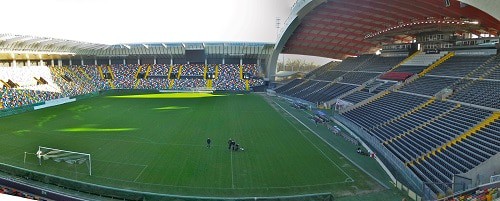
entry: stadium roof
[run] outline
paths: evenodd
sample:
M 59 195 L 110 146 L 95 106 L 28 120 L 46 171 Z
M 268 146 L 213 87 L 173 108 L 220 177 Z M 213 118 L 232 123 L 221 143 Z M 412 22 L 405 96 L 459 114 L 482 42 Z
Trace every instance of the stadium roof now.
M 473 1 L 469 0 L 462 0 L 473 4 L 471 5 L 455 0 L 415 0 L 411 1 L 395 0 L 358 0 L 354 1 L 344 0 L 298 0 L 286 24 L 277 48 L 283 53 L 319 56 L 337 59 L 343 59 L 347 57 L 368 53 L 373 53 L 386 43 L 411 42 L 416 33 L 438 31 L 448 31 L 459 33 L 489 34 L 495 36 L 499 34 L 500 26 L 499 17 L 500 1 L 496 0 Z M 482 8 L 491 13 L 485 12 L 477 8 Z
M 69 55 L 93 56 L 102 57 L 117 57 L 140 56 L 155 56 L 159 58 L 181 58 L 185 54 L 185 50 L 204 50 L 208 57 L 231 57 L 254 58 L 270 55 L 274 48 L 274 44 L 270 43 L 227 42 L 216 42 L 164 43 L 144 43 L 124 44 L 108 45 L 44 37 L 6 34 L 0 34 L 0 59 L 28 59 L 30 54 L 33 54 L 32 58 L 36 58 L 36 56 L 47 58 L 59 58 Z M 21 55 L 16 57 L 14 54 Z M 47 55 L 52 55 L 51 57 L 47 57 Z

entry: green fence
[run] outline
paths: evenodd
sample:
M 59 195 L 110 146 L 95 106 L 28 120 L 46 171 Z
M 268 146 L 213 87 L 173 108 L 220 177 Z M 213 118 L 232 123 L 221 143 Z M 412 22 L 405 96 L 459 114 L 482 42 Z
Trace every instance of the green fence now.
M 33 111 L 35 106 L 42 105 L 45 103 L 43 102 L 39 103 L 24 106 L 13 108 L 9 108 L 0 110 L 0 118 L 8 116 L 22 113 L 30 111 Z

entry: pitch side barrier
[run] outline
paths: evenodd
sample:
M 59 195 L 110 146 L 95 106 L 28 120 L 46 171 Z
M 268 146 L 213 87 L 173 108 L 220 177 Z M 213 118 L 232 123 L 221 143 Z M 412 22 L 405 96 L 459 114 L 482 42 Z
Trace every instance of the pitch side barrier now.
M 59 104 L 53 104 L 52 101 L 43 101 L 45 102 L 40 102 L 32 104 L 14 108 L 10 108 L 2 109 L 0 111 L 0 118 L 4 117 L 18 114 L 26 112 L 33 111 L 37 109 L 45 108 L 48 106 L 44 107 L 44 105 L 48 102 L 50 106 L 55 106 Z M 71 99 L 78 101 L 79 100 L 86 99 L 92 97 L 98 96 L 100 92 L 94 92 L 92 93 L 69 97 L 66 98 Z M 63 103 L 68 103 L 73 101 L 67 101 L 69 102 L 65 102 Z
M 30 111 L 34 111 L 34 107 L 43 104 L 43 102 L 41 103 L 39 103 L 28 105 L 23 106 L 14 108 L 1 109 L 0 112 L 0 118 L 22 113 Z
M 349 120 L 338 114 L 334 114 L 334 119 L 335 119 L 350 129 L 366 142 L 376 151 L 377 155 L 380 159 L 384 161 L 384 164 L 390 164 L 388 167 L 395 175 L 399 179 L 403 181 L 418 195 L 424 195 L 424 197 L 425 198 L 434 198 L 437 196 L 431 192 L 425 192 L 430 194 L 425 195 L 424 194 L 424 183 L 410 170 L 401 163 L 394 154 L 390 152 L 380 144 L 380 142 L 374 137 L 370 135 L 360 127 L 353 123 Z
M 313 201 L 331 201 L 335 198 L 329 193 L 303 194 L 299 195 L 248 197 L 219 197 L 197 196 L 191 196 L 167 194 L 131 190 L 129 189 L 122 189 L 106 186 L 79 181 L 26 169 L 7 164 L 0 163 L 0 171 L 15 176 L 15 179 L 8 180 L 0 179 L 0 183 L 10 187 L 16 188 L 23 191 L 48 198 L 72 198 L 69 200 L 94 200 L 96 196 L 101 197 L 124 200 L 135 200 L 139 201 L 148 200 L 174 201 L 181 200 L 237 200 L 241 201 L 262 200 L 271 200 L 294 201 L 304 200 Z

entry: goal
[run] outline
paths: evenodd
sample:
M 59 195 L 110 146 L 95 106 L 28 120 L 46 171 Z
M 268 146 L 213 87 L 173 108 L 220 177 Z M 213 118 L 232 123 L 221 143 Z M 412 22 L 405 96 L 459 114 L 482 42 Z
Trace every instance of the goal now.
M 38 151 L 35 153 L 31 153 L 25 152 L 24 157 L 24 161 L 26 164 L 26 156 L 29 154 L 37 155 L 36 156 L 38 159 L 39 165 L 42 165 L 42 161 L 49 160 L 51 160 L 57 162 L 65 162 L 69 164 L 79 165 L 85 163 L 87 167 L 89 175 L 93 175 L 92 174 L 91 155 L 87 153 L 82 153 L 52 148 L 47 147 L 39 146 Z

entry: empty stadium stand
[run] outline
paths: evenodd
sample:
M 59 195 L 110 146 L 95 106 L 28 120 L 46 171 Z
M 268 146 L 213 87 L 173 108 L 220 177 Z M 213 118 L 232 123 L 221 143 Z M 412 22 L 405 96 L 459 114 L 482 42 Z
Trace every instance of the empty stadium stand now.
M 340 114 L 372 136 L 430 188 L 435 194 L 445 194 L 451 190 L 454 175 L 465 173 L 484 162 L 500 151 L 500 122 L 499 118 L 500 98 L 498 91 L 500 87 L 500 56 L 471 56 L 457 55 L 447 52 L 436 54 L 427 54 L 419 52 L 413 58 L 405 60 L 401 65 L 395 66 L 405 58 L 391 58 L 390 64 L 396 67 L 381 65 L 384 67 L 377 66 L 381 61 L 379 56 L 367 55 L 356 58 L 349 58 L 335 66 L 325 65 L 305 76 L 305 79 L 296 79 L 277 89 L 277 93 L 316 103 L 326 99 L 340 97 L 354 106 L 340 111 Z M 324 90 L 344 87 L 352 85 L 338 94 L 325 97 Z M 449 89 L 453 92 L 443 100 L 436 99 L 435 95 Z M 385 91 L 399 82 L 398 87 L 391 92 Z M 369 65 L 370 61 L 374 61 L 374 65 Z

